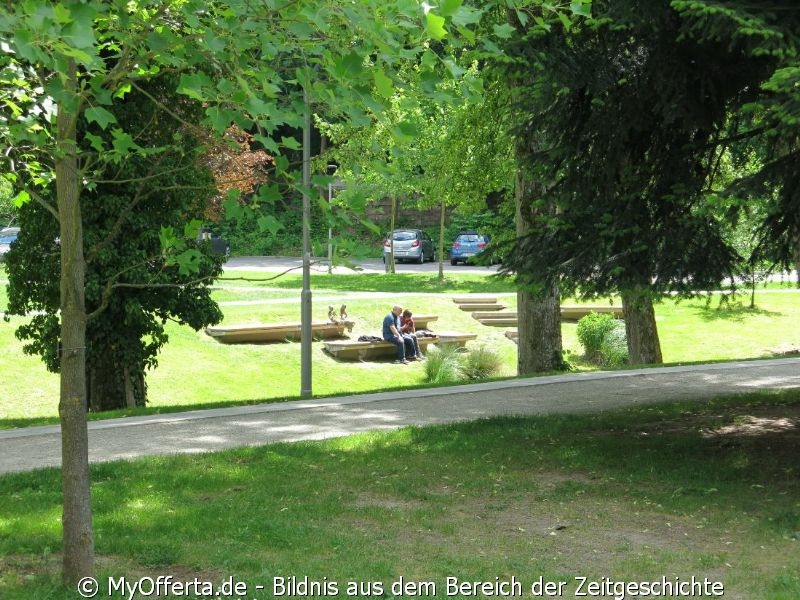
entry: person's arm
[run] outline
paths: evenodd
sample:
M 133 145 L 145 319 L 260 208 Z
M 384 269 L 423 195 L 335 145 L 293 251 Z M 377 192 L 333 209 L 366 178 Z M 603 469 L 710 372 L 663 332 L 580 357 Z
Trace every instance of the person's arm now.
M 401 334 L 398 330 L 395 323 L 394 322 L 391 326 L 390 324 L 390 330 L 394 336 L 394 337 L 398 339 L 402 339 L 402 335 Z

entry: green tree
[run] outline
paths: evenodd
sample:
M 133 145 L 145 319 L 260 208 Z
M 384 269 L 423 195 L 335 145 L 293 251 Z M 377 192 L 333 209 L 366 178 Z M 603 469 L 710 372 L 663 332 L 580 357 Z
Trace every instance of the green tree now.
M 86 261 L 87 357 L 88 407 L 96 411 L 145 405 L 146 401 L 145 369 L 156 367 L 158 351 L 168 341 L 162 324 L 169 319 L 198 328 L 219 322 L 222 314 L 210 297 L 209 283 L 221 272 L 221 259 L 196 253 L 197 272 L 188 275 L 166 267 L 160 240 L 161 228 L 172 228 L 181 232 L 188 222 L 194 238 L 201 218 L 216 190 L 210 171 L 200 166 L 197 140 L 185 132 L 183 125 L 168 115 L 160 114 L 143 94 L 133 91 L 108 108 L 142 146 L 156 147 L 171 143 L 171 149 L 152 157 L 133 156 L 84 194 L 83 227 L 86 247 L 90 249 Z M 20 238 L 6 258 L 10 284 L 8 314 L 35 314 L 29 323 L 18 328 L 17 336 L 28 341 L 24 351 L 41 355 L 49 371 L 59 371 L 58 226 L 52 217 L 39 203 L 27 203 L 20 211 Z M 168 104 L 183 112 L 182 119 L 200 119 L 197 108 L 191 117 L 192 105 L 175 99 Z M 147 93 L 162 96 L 169 87 L 163 77 L 146 85 Z M 90 130 L 79 135 L 81 145 L 86 145 L 93 134 Z
M 86 423 L 86 247 L 83 228 L 84 194 L 107 176 L 109 166 L 120 165 L 134 156 L 154 156 L 168 149 L 142 146 L 109 110 L 115 98 L 135 89 L 147 96 L 141 84 L 165 71 L 180 75 L 175 91 L 204 106 L 204 123 L 220 135 L 234 123 L 246 131 L 258 132 L 253 139 L 275 158 L 273 176 L 288 175 L 293 168 L 281 151 L 298 147 L 296 140 L 286 135 L 287 129 L 302 127 L 306 98 L 326 107 L 327 116 L 365 124 L 382 111 L 384 102 L 391 97 L 398 66 L 411 60 L 420 65 L 421 76 L 435 77 L 433 66 L 439 61 L 425 40 L 446 37 L 446 17 L 416 3 L 402 0 L 344 3 L 333 0 L 253 3 L 246 0 L 111 0 L 103 2 L 21 0 L 0 3 L 0 102 L 5 118 L 0 119 L 0 137 L 8 150 L 1 155 L 0 172 L 14 184 L 18 201 L 35 200 L 59 222 L 60 285 L 59 296 L 61 352 L 59 413 L 62 431 L 63 569 L 65 582 L 73 583 L 94 572 L 94 548 L 88 466 L 88 437 Z M 170 267 L 185 273 L 193 271 L 196 257 L 165 231 L 161 237 Z M 442 5 L 465 34 L 475 13 L 456 1 Z M 99 132 L 88 138 L 90 151 L 79 143 L 79 130 L 96 123 Z M 180 117 L 152 93 L 148 98 L 164 113 Z M 275 190 L 265 189 L 267 199 Z
M 516 51 L 536 64 L 540 76 L 520 105 L 530 116 L 527 130 L 539 136 L 540 146 L 529 154 L 529 165 L 553 184 L 549 193 L 556 199 L 558 213 L 539 223 L 519 246 L 508 266 L 533 283 L 560 281 L 567 289 L 589 297 L 619 292 L 623 298 L 631 362 L 661 362 L 653 302 L 668 292 L 687 294 L 712 287 L 735 268 L 737 256 L 705 208 L 706 195 L 721 148 L 725 145 L 731 114 L 742 108 L 779 63 L 777 56 L 758 52 L 757 35 L 735 19 L 761 12 L 761 23 L 777 19 L 772 13 L 740 6 L 715 12 L 710 3 L 663 2 L 648 3 L 594 2 L 594 20 L 581 27 L 554 27 L 538 36 L 535 44 L 517 46 Z M 697 29 L 701 11 L 704 28 Z
M 17 210 L 13 202 L 13 188 L 9 182 L 2 178 L 0 178 L 0 227 L 4 227 L 10 223 L 15 219 Z

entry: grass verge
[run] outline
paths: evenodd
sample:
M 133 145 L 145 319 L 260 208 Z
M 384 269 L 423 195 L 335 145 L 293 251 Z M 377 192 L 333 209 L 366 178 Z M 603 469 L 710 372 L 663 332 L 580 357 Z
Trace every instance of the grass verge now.
M 800 563 L 797 559 L 800 530 L 800 488 L 796 452 L 800 438 L 800 390 L 720 399 L 701 404 L 671 404 L 596 415 L 502 419 L 361 435 L 329 441 L 274 445 L 199 456 L 118 462 L 91 467 L 100 580 L 171 575 L 180 580 L 242 581 L 257 599 L 273 598 L 274 576 L 338 583 L 339 597 L 346 597 L 347 581 L 363 582 L 375 596 L 392 597 L 392 582 L 431 582 L 438 597 L 445 597 L 446 576 L 465 581 L 515 578 L 524 583 L 526 598 L 534 581 L 566 582 L 562 597 L 574 597 L 577 577 L 628 582 L 697 577 L 722 583 L 727 600 L 786 600 L 800 598 Z M 60 547 L 60 489 L 58 469 L 0 477 L 0 596 L 6 600 L 75 598 L 57 582 Z
M 203 333 L 170 323 L 166 324 L 169 341 L 159 357 L 159 367 L 147 374 L 150 405 L 143 409 L 116 412 L 114 416 L 155 413 L 297 399 L 300 391 L 300 345 L 296 343 L 221 345 Z M 655 307 L 664 358 L 668 365 L 771 357 L 776 347 L 800 347 L 800 336 L 796 324 L 800 317 L 799 293 L 785 289 L 758 291 L 756 309 L 747 308 L 748 298 L 742 297 L 720 304 L 720 297 L 677 302 L 665 301 Z M 516 296 L 507 292 L 485 290 L 487 276 L 454 275 L 452 287 L 437 288 L 441 293 L 426 292 L 426 276 L 402 274 L 398 275 L 315 275 L 313 320 L 327 320 L 327 306 L 345 304 L 356 324 L 351 336 L 380 334 L 380 321 L 396 301 L 418 313 L 439 315 L 432 330 L 477 333 L 477 341 L 468 343 L 468 348 L 486 347 L 502 360 L 501 378 L 516 374 L 517 346 L 503 335 L 505 328 L 483 326 L 452 303 L 452 297 L 468 291 L 497 294 L 510 312 L 516 309 Z M 5 381 L 12 381 L 0 403 L 0 429 L 57 422 L 58 376 L 47 372 L 37 357 L 25 355 L 13 332 L 25 320 L 15 317 L 0 323 L 0 369 Z M 404 366 L 402 372 L 383 361 L 357 362 L 338 361 L 324 353 L 322 342 L 312 344 L 313 393 L 322 396 L 412 388 L 426 385 L 425 367 L 420 363 Z M 300 322 L 298 290 L 280 286 L 299 285 L 298 277 L 289 276 L 268 283 L 226 287 L 215 292 L 215 298 L 223 304 L 224 324 Z M 593 369 L 582 360 L 574 323 L 564 323 L 561 330 L 568 359 L 576 370 Z M 0 307 L 6 302 L 0 285 Z

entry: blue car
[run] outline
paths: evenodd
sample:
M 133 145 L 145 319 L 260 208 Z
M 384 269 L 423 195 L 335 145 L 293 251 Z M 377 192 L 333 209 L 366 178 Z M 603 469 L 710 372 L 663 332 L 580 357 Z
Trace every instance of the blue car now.
M 460 262 L 466 264 L 468 260 L 482 253 L 485 249 L 489 241 L 489 236 L 484 235 L 474 232 L 462 232 L 457 235 L 451 247 L 450 258 L 451 265 L 456 265 Z

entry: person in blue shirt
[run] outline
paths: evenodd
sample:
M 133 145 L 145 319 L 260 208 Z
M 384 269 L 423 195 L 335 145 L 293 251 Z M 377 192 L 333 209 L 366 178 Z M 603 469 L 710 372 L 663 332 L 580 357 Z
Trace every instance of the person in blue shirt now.
M 400 317 L 403 311 L 401 306 L 395 305 L 390 313 L 383 319 L 383 339 L 397 345 L 397 363 L 408 364 L 407 355 L 413 360 L 423 359 L 416 337 L 401 332 Z

